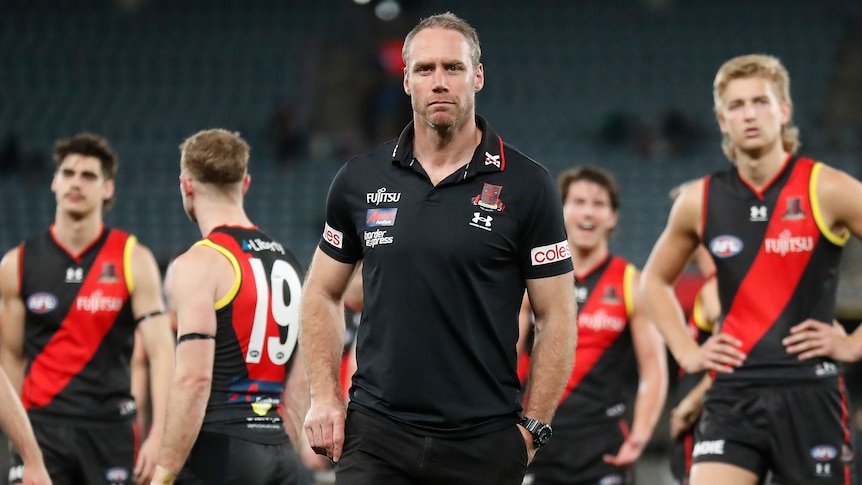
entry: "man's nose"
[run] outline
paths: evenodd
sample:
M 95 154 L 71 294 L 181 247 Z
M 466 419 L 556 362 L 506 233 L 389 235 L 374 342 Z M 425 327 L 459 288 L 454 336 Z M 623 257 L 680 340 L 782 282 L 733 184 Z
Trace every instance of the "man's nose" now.
M 433 80 L 432 87 L 435 92 L 445 91 L 448 90 L 448 86 L 446 78 L 445 73 L 442 69 L 435 69 L 432 80 Z

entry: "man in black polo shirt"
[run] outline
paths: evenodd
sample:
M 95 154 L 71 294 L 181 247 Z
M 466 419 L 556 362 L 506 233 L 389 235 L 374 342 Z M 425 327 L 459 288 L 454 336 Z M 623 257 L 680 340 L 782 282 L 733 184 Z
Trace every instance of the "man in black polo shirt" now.
M 549 439 L 550 423 L 572 364 L 576 334 L 572 268 L 559 198 L 548 171 L 506 144 L 475 111 L 475 95 L 485 84 L 476 31 L 455 15 L 448 13 L 425 18 L 406 36 L 403 54 L 405 65 L 404 89 L 412 97 L 413 119 L 398 138 L 367 155 L 351 159 L 336 176 L 329 191 L 324 234 L 309 271 L 301 313 L 301 344 L 308 367 L 312 400 L 305 427 L 311 447 L 335 460 L 338 484 L 458 483 L 519 484 L 536 448 Z M 363 260 L 364 310 L 358 336 L 357 363 L 347 414 L 339 397 L 338 370 L 342 340 L 341 299 L 355 265 Z M 537 334 L 530 385 L 523 400 L 516 371 L 519 306 L 525 287 L 535 311 Z

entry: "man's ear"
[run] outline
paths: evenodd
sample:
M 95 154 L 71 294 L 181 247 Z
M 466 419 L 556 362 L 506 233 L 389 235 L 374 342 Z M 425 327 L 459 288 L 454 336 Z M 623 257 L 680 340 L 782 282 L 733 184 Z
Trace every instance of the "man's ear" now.
M 193 191 L 193 183 L 191 179 L 183 175 L 179 175 L 181 189 L 184 196 L 188 196 L 192 195 Z
M 250 186 L 251 178 L 250 174 L 246 174 L 242 182 L 242 193 L 244 196 L 247 192 Z

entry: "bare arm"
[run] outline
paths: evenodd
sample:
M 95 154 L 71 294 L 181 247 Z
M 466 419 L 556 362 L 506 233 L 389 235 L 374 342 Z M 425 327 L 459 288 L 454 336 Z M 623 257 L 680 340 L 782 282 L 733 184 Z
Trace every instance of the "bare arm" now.
M 685 432 L 689 431 L 700 416 L 702 412 L 704 395 L 711 386 L 712 380 L 709 374 L 705 374 L 703 378 L 677 405 L 671 412 L 670 423 L 671 438 L 675 440 L 680 438 Z M 703 284 L 697 295 L 694 311 L 699 313 L 692 316 L 704 332 L 717 332 L 716 323 L 720 315 L 720 305 L 716 279 L 712 277 Z M 698 252 L 705 253 L 705 249 L 702 245 L 698 247 Z
M 535 316 L 535 339 L 531 356 L 531 368 L 526 391 L 526 402 L 524 406 L 524 416 L 547 423 L 551 422 L 574 363 L 577 340 L 576 309 L 573 288 L 573 273 L 569 272 L 558 276 L 527 280 L 527 290 L 531 307 Z M 533 454 L 532 437 L 527 431 L 522 429 L 529 448 Z
M 155 260 L 151 252 L 144 246 L 137 244 L 132 251 L 132 278 L 134 285 L 131 297 L 132 310 L 136 319 L 144 318 L 138 325 L 137 333 L 140 337 L 150 365 L 150 393 L 152 405 L 152 423 L 149 435 L 142 444 L 138 456 L 135 471 L 139 484 L 147 483 L 153 474 L 158 454 L 158 449 L 164 427 L 167 394 L 174 365 L 174 348 L 169 319 L 164 312 L 160 274 Z
M 137 421 L 142 438 L 147 438 L 151 419 L 151 411 L 149 403 L 149 368 L 148 359 L 145 353 L 140 332 L 136 330 L 135 337 L 134 348 L 131 361 L 131 393 L 136 403 L 137 413 Z
M 200 430 L 211 389 L 215 343 L 215 339 L 192 339 L 178 344 L 176 350 L 176 365 L 168 399 L 168 411 L 158 460 L 159 466 L 152 481 L 158 484 L 172 484 L 176 474 L 182 469 Z M 228 291 L 229 285 L 222 281 L 233 281 L 235 277 L 232 266 L 225 258 L 206 246 L 195 246 L 175 260 L 170 279 L 166 283 L 170 311 L 176 314 L 179 336 L 193 333 L 215 336 L 217 327 L 214 305 L 216 301 Z
M 817 179 L 816 194 L 821 211 L 822 221 L 833 237 L 838 238 L 844 237 L 848 232 L 857 238 L 862 240 L 862 183 L 842 171 L 823 166 Z M 783 343 L 789 353 L 798 354 L 801 360 L 826 357 L 845 362 L 853 362 L 862 358 L 862 325 L 851 334 L 847 336 L 842 329 L 838 329 L 830 323 L 809 319 L 791 328 L 791 336 L 784 338 Z
M 634 405 L 633 425 L 630 433 L 617 455 L 605 460 L 617 466 L 628 466 L 639 458 L 650 439 L 663 409 L 667 393 L 668 382 L 666 354 L 661 336 L 650 320 L 641 301 L 636 274 L 632 286 L 632 291 L 634 298 L 634 310 L 630 323 L 634 347 L 639 369 L 639 385 Z
M 46 470 L 41 452 L 25 410 L 22 405 L 19 396 L 23 382 L 26 363 L 23 351 L 24 333 L 26 310 L 20 291 L 19 268 L 19 249 L 15 248 L 7 253 L 0 262 L 0 340 L 0 363 L 4 371 L 0 373 L 0 426 L 7 435 L 24 462 L 23 485 L 50 485 L 51 481 Z
M 307 446 L 307 442 L 302 438 L 302 424 L 309 407 L 309 396 L 307 376 L 301 351 L 297 350 L 297 354 L 293 358 L 293 362 L 286 379 L 282 400 L 285 404 L 284 409 L 285 430 L 296 450 L 299 451 L 301 446 Z
M 711 386 L 712 380 L 709 374 L 705 374 L 703 378 L 677 405 L 671 412 L 670 429 L 672 440 L 680 439 L 684 433 L 690 430 L 702 413 L 704 396 L 706 392 Z
M 334 461 L 340 459 L 343 444 L 345 411 L 340 396 L 339 369 L 344 338 L 343 296 L 354 269 L 353 265 L 338 262 L 317 248 L 305 284 L 301 309 L 300 341 L 309 383 L 311 403 L 305 422 L 305 429 L 310 446 L 319 454 L 324 454 Z
M 9 251 L 0 262 L 0 336 L 0 362 L 15 391 L 20 394 L 22 387 L 26 362 L 23 353 L 24 332 L 26 309 L 20 293 L 19 268 L 19 249 L 15 248 Z
M 724 334 L 715 335 L 700 349 L 686 329 L 683 313 L 672 286 L 699 243 L 698 229 L 701 221 L 701 206 L 704 188 L 702 179 L 687 187 L 674 203 L 667 226 L 656 243 L 644 268 L 641 280 L 642 294 L 649 316 L 658 328 L 675 358 L 682 368 L 691 374 L 707 368 L 722 372 L 731 372 L 733 367 L 741 365 L 745 355 L 736 349 L 742 343 Z
M 363 309 L 363 293 L 362 270 L 362 263 L 360 262 L 354 270 L 344 294 L 344 306 L 357 313 L 361 313 Z
M 525 293 L 522 302 L 519 314 L 519 338 L 517 344 L 517 354 L 519 358 L 527 351 L 527 344 L 532 324 L 532 310 L 527 293 Z
M 43 457 L 27 415 L 5 372 L 0 371 L 0 428 L 8 437 L 15 449 L 20 454 L 24 463 L 23 480 L 24 485 L 50 485 L 51 481 L 44 464 Z

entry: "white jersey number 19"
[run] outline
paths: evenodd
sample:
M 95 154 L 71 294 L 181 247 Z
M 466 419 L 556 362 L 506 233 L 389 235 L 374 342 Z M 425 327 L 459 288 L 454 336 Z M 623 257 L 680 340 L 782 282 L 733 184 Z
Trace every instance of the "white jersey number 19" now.
M 262 355 L 265 339 L 269 358 L 273 364 L 282 365 L 288 361 L 294 350 L 298 339 L 301 286 L 301 280 L 295 269 L 284 260 L 274 260 L 269 283 L 261 259 L 251 258 L 250 263 L 254 277 L 257 291 L 257 303 L 246 358 L 246 363 L 259 363 Z M 270 295 L 272 295 L 271 304 L 273 318 L 280 327 L 287 327 L 287 337 L 283 344 L 278 336 L 272 336 L 266 339 L 266 328 L 270 304 Z M 289 298 L 289 304 L 285 305 L 285 284 Z

